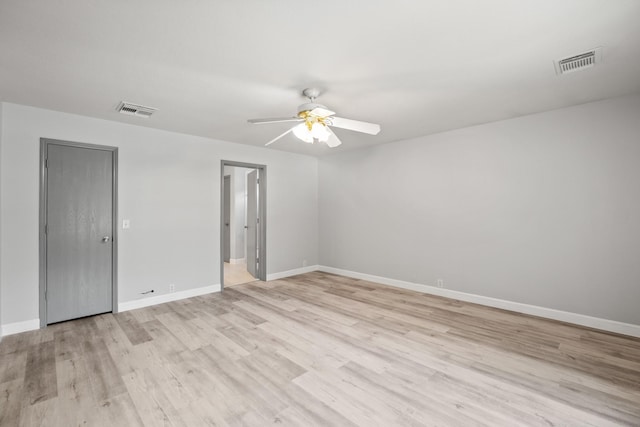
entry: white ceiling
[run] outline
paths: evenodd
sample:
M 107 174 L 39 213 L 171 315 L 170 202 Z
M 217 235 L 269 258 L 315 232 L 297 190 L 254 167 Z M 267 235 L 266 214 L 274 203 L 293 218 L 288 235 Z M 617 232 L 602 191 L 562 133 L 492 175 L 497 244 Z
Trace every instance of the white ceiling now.
M 319 101 L 343 117 L 380 123 L 383 130 L 376 137 L 337 129 L 344 143 L 337 151 L 404 139 L 640 91 L 640 0 L 493 0 L 421 1 L 413 0 L 363 1 L 219 0 L 215 1 L 125 0 L 0 0 L 0 100 L 259 146 L 287 129 L 287 124 L 251 126 L 245 119 L 294 115 L 302 102 L 301 89 L 314 85 L 324 92 Z M 557 77 L 552 60 L 579 53 L 602 45 L 604 61 L 593 69 Z M 114 109 L 121 99 L 160 108 L 149 120 L 117 114 Z M 316 155 L 330 152 L 323 144 L 308 145 L 289 135 L 271 148 Z

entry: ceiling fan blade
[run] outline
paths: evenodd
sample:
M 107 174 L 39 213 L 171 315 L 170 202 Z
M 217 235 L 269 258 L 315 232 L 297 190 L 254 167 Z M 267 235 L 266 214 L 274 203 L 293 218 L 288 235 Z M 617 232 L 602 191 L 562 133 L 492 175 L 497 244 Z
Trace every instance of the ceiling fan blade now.
M 283 137 L 289 133 L 293 131 L 294 128 L 293 127 L 289 129 L 275 138 L 266 143 L 265 146 L 267 146 L 275 142 Z
M 344 129 L 375 135 L 379 133 L 381 129 L 380 125 L 366 122 L 348 119 L 337 117 L 331 117 L 329 120 L 331 126 Z
M 310 111 L 310 114 L 317 117 L 321 117 L 323 118 L 331 116 L 336 114 L 336 113 L 327 109 L 321 107 L 317 107 Z
M 331 148 L 337 147 L 343 143 L 340 140 L 335 134 L 328 126 L 327 129 L 328 130 L 330 135 L 326 142 L 327 145 Z
M 279 122 L 299 122 L 305 120 L 298 117 L 287 117 L 283 118 L 273 118 L 255 119 L 251 119 L 247 120 L 249 123 L 256 124 L 281 123 Z

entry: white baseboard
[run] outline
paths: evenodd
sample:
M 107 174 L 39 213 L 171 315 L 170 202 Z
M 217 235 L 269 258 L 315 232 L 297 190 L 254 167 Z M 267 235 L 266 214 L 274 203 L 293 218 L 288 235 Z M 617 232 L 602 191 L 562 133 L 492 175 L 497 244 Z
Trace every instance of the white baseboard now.
M 149 297 L 130 301 L 122 302 L 118 304 L 118 311 L 122 312 L 164 303 L 216 292 L 220 292 L 221 288 L 220 284 L 197 288 Z
M 321 271 L 406 289 L 479 304 L 570 323 L 602 330 L 636 337 L 640 337 L 640 325 L 631 324 L 569 312 L 472 294 L 378 276 L 325 266 L 314 265 L 267 275 L 267 280 L 274 280 L 315 271 Z M 119 303 L 117 310 L 121 312 L 220 291 L 221 287 L 217 284 L 203 287 Z M 40 319 L 33 319 L 25 321 L 6 324 L 1 327 L 3 337 L 23 332 L 40 329 Z
M 34 319 L 2 325 L 2 337 L 6 336 L 38 329 L 40 328 L 40 319 Z
M 317 270 L 321 271 L 383 284 L 415 291 L 488 306 L 541 317 L 588 327 L 635 337 L 640 337 L 640 325 L 636 325 L 569 312 L 548 308 L 473 294 L 393 279 L 346 270 L 325 266 L 319 266 Z
M 320 268 L 317 264 L 312 266 L 309 266 L 280 272 L 267 275 L 267 281 L 276 280 L 283 278 L 292 276 L 311 272 L 316 271 Z
M 236 259 L 230 258 L 229 264 L 244 264 L 246 263 L 246 259 L 244 258 L 240 258 Z
M 118 304 L 118 311 L 121 312 L 154 305 L 183 299 L 206 294 L 216 292 L 220 292 L 221 288 L 219 284 L 192 289 L 140 299 L 131 301 L 123 302 Z M 2 337 L 32 330 L 36 330 L 40 328 L 40 319 L 34 319 L 30 320 L 6 324 L 1 326 Z

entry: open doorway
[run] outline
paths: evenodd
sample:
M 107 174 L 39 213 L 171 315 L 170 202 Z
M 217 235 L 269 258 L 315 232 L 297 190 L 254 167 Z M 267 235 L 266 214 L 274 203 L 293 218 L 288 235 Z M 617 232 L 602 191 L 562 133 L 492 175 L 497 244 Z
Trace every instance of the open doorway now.
M 258 280 L 266 280 L 266 167 L 262 165 L 249 164 L 222 160 L 221 166 L 221 263 L 220 267 L 222 288 Z

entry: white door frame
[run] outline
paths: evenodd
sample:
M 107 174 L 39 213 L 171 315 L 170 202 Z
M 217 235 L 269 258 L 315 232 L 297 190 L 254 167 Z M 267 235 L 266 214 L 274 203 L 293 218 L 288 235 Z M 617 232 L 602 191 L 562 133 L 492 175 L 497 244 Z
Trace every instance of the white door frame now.
M 47 189 L 48 179 L 46 163 L 49 145 L 59 145 L 112 152 L 112 174 L 113 178 L 112 209 L 112 313 L 118 313 L 117 275 L 118 213 L 117 205 L 118 197 L 117 175 L 118 167 L 118 148 L 116 147 L 58 140 L 45 138 L 40 138 L 40 163 L 39 168 L 40 180 L 39 225 L 39 306 L 40 328 L 47 327 L 47 315 L 46 292 L 47 279 L 46 275 L 47 269 L 47 248 L 46 231 L 47 209 Z
M 267 217 L 266 213 L 267 199 L 267 169 L 266 165 L 255 164 L 249 163 L 225 160 L 221 160 L 220 175 L 220 267 L 220 280 L 221 290 L 224 290 L 224 261 L 223 257 L 224 245 L 224 171 L 225 166 L 255 169 L 259 170 L 259 177 L 258 186 L 259 192 L 258 211 L 258 215 L 260 219 L 260 230 L 258 238 L 259 246 L 260 247 L 258 273 L 256 279 L 266 281 L 267 271 L 266 267 L 267 263 L 267 248 L 266 244 L 267 228 Z

